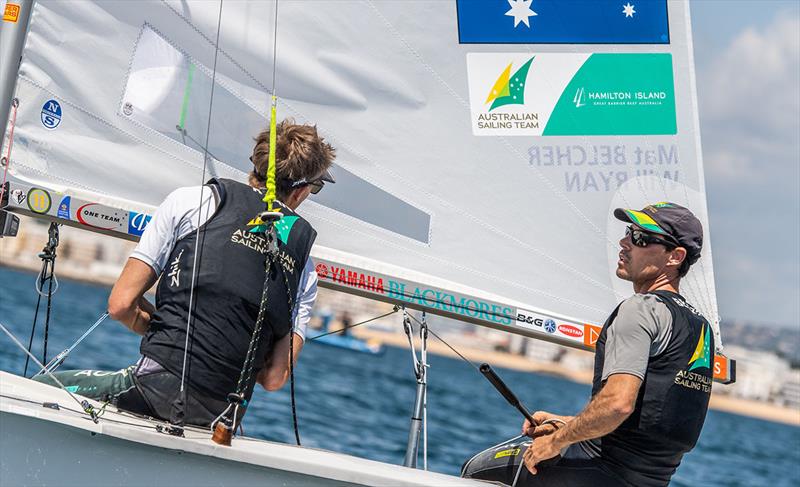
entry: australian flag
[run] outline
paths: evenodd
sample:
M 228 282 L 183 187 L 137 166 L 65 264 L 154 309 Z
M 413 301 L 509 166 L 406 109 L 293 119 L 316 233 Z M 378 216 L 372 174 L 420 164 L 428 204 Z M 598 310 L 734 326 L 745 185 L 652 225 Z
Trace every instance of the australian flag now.
M 667 0 L 456 0 L 457 4 L 459 39 L 460 43 L 495 44 L 654 44 L 670 44 L 669 34 Z

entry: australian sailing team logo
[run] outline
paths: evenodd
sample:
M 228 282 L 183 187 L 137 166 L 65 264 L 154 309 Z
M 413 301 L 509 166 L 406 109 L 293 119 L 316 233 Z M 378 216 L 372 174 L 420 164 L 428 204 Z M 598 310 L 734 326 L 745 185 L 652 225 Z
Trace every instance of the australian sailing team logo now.
M 472 103 L 473 131 L 476 135 L 488 135 L 499 133 L 514 135 L 525 133 L 531 129 L 539 129 L 539 113 L 526 104 L 526 91 L 531 92 L 528 83 L 529 74 L 535 58 L 531 56 L 507 55 L 509 56 L 469 54 L 468 59 Z M 481 96 L 482 103 L 477 105 L 477 96 Z
M 524 96 L 528 73 L 534 58 L 532 57 L 519 68 L 515 72 L 512 77 L 510 73 L 514 62 L 509 63 L 497 79 L 488 96 L 485 103 L 492 103 L 488 111 L 490 112 L 501 106 L 508 105 L 524 105 Z
M 711 392 L 712 377 L 707 374 L 703 374 L 693 371 L 699 369 L 711 369 L 712 355 L 710 343 L 711 341 L 711 332 L 708 325 L 704 324 L 702 327 L 701 332 L 693 353 L 690 358 L 687 364 L 689 366 L 688 370 L 681 370 L 676 374 L 674 382 L 677 384 L 687 388 L 709 393 Z
M 707 326 L 703 325 L 699 339 L 693 354 L 688 363 L 690 366 L 689 371 L 703 367 L 710 368 L 710 359 L 711 355 L 710 348 L 710 335 L 707 331 Z

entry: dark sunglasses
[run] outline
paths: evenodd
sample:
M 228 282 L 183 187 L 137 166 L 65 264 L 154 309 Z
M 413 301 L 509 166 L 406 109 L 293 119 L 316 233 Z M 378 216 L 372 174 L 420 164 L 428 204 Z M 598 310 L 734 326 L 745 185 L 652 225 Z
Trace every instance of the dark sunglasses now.
M 311 188 L 310 192 L 313 194 L 316 194 L 320 192 L 324 186 L 324 182 L 321 178 L 309 181 L 303 179 L 290 183 L 290 187 L 293 189 L 300 188 L 306 186 L 310 186 Z
M 629 225 L 626 229 L 626 236 L 630 236 L 632 243 L 636 246 L 644 248 L 651 244 L 658 244 L 666 246 L 669 249 L 673 249 L 678 246 L 676 243 L 659 237 L 655 235 L 635 228 Z
M 323 189 L 324 185 L 325 184 L 323 180 L 319 179 L 317 180 L 311 181 L 307 183 L 311 188 L 311 194 L 317 194 Z
M 311 194 L 318 194 L 323 188 L 325 183 L 321 178 L 311 181 L 307 181 L 303 180 L 295 182 L 290 183 L 290 187 L 293 189 L 299 187 L 307 185 L 311 186 Z M 253 158 L 251 155 L 249 159 L 252 164 Z

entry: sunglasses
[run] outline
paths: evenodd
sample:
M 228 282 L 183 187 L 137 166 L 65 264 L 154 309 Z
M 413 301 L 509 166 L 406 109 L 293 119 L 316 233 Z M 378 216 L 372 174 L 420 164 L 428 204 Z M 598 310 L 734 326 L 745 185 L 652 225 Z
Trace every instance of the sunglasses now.
M 651 244 L 658 244 L 663 245 L 671 249 L 673 249 L 678 246 L 676 243 L 659 237 L 650 233 L 637 229 L 629 225 L 626 229 L 626 236 L 630 236 L 632 242 L 635 246 L 644 248 Z
M 325 184 L 323 180 L 319 179 L 317 180 L 311 181 L 307 183 L 311 188 L 311 194 L 317 194 L 321 191 Z

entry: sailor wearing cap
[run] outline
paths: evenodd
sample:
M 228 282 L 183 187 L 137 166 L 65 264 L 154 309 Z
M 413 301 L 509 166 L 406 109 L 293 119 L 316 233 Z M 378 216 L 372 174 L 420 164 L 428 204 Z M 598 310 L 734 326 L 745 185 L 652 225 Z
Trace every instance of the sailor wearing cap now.
M 523 457 L 530 473 L 516 485 L 666 486 L 684 455 L 696 445 L 706 416 L 712 381 L 714 335 L 710 325 L 679 293 L 680 281 L 702 254 L 703 230 L 700 221 L 687 208 L 668 202 L 651 204 L 641 210 L 615 209 L 614 217 L 629 224 L 621 241 L 616 276 L 632 283 L 635 294 L 618 305 L 604 324 L 597 343 L 591 401 L 578 416 L 562 416 L 542 411 L 534 414 L 535 426 L 525 422 L 522 432 L 536 439 Z M 560 454 L 562 459 L 550 466 L 536 465 Z

